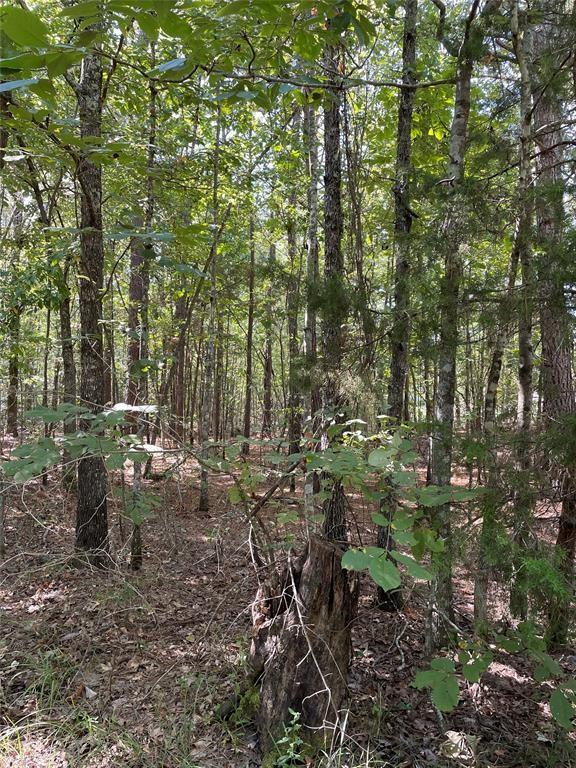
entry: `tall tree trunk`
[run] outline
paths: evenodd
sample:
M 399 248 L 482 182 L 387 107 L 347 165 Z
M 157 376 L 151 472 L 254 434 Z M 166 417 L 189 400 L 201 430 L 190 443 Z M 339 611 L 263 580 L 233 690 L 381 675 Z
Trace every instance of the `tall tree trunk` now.
M 301 380 L 299 358 L 298 319 L 300 300 L 299 292 L 300 288 L 300 261 L 298 257 L 295 216 L 297 202 L 296 189 L 294 186 L 290 193 L 288 203 L 287 239 L 288 247 L 288 267 L 289 271 L 287 293 L 288 342 L 289 366 L 288 376 L 289 380 L 288 419 L 288 454 L 295 454 L 299 452 L 302 427 L 302 409 Z M 298 136 L 301 112 L 297 111 L 293 119 L 294 136 Z M 295 491 L 295 477 L 293 474 L 290 481 L 290 490 Z
M 216 315 L 216 298 L 217 252 L 219 217 L 219 174 L 220 152 L 221 110 L 218 104 L 216 117 L 212 175 L 212 215 L 213 237 L 211 248 L 210 271 L 210 301 L 208 326 L 206 336 L 203 377 L 201 415 L 199 421 L 199 441 L 201 445 L 209 439 L 212 415 L 214 383 Z M 200 491 L 198 511 L 205 514 L 209 510 L 208 470 L 203 464 L 200 469 Z M 208 457 L 208 451 L 202 446 L 202 453 L 204 457 Z
M 312 420 L 321 407 L 321 394 L 318 381 L 317 366 L 317 322 L 316 309 L 319 287 L 318 207 L 319 162 L 316 114 L 313 106 L 307 105 L 304 111 L 304 124 L 308 179 L 307 195 L 308 223 L 306 237 L 307 260 L 306 265 L 306 299 L 304 337 L 304 346 L 307 371 L 310 378 L 310 404 L 308 409 Z
M 329 47 L 325 57 L 325 65 L 331 76 L 331 88 L 326 91 L 324 111 L 324 149 L 325 157 L 324 180 L 324 242 L 325 248 L 324 281 L 322 302 L 323 402 L 324 421 L 339 419 L 338 412 L 343 404 L 340 380 L 340 374 L 343 360 L 344 338 L 343 325 L 348 313 L 348 305 L 344 280 L 344 263 L 341 244 L 343 227 L 341 191 L 341 92 L 338 86 L 336 74 L 339 70 L 341 52 L 338 48 Z M 324 517 L 323 530 L 324 536 L 331 541 L 342 543 L 347 541 L 346 508 L 343 489 L 340 481 L 334 480 L 331 496 L 323 504 Z
M 16 297 L 10 303 L 8 310 L 8 333 L 9 341 L 8 364 L 8 386 L 6 406 L 6 420 L 7 432 L 16 438 L 19 434 L 18 423 L 18 399 L 20 376 L 20 332 L 22 309 L 20 300 Z M 14 198 L 14 210 L 12 215 L 13 245 L 13 256 L 11 262 L 12 281 L 16 285 L 18 278 L 17 273 L 21 250 L 23 246 L 23 230 L 24 222 L 23 197 L 17 194 Z
M 78 159 L 76 171 L 81 191 L 80 214 L 81 219 L 79 296 L 81 345 L 81 372 L 80 393 L 82 404 L 96 414 L 104 404 L 104 374 L 102 332 L 101 328 L 102 312 L 101 292 L 103 284 L 104 257 L 102 223 L 102 180 L 101 167 L 92 162 L 88 154 L 82 153 Z M 78 466 L 78 496 L 76 526 L 76 548 L 86 553 L 92 564 L 101 565 L 107 564 L 109 545 L 108 534 L 107 497 L 108 487 L 106 471 L 102 456 L 89 456 L 80 460 Z M 80 123 L 81 139 L 100 138 L 102 113 L 102 62 L 98 50 L 84 56 L 81 78 L 76 90 Z
M 530 479 L 532 456 L 530 441 L 533 405 L 533 356 L 532 333 L 533 311 L 533 273 L 532 258 L 533 220 L 534 209 L 532 191 L 533 185 L 531 159 L 532 147 L 532 121 L 533 115 L 532 82 L 530 68 L 531 36 L 524 17 L 521 25 L 517 0 L 512 13 L 512 31 L 514 48 L 521 75 L 521 115 L 520 140 L 519 191 L 521 209 L 516 240 L 521 268 L 522 281 L 518 309 L 518 395 L 517 422 L 518 440 L 516 454 L 519 472 L 519 479 L 514 508 L 514 526 L 515 552 L 510 598 L 510 608 L 513 615 L 526 620 L 528 609 L 528 587 L 523 559 L 528 546 L 531 521 L 535 500 Z
M 248 440 L 251 434 L 253 387 L 253 345 L 254 323 L 254 306 L 255 300 L 254 296 L 255 280 L 255 226 L 253 206 L 253 202 L 251 199 L 250 204 L 252 208 L 249 223 L 249 239 L 248 304 L 248 309 L 246 347 L 245 397 L 244 410 L 243 435 Z M 250 449 L 249 442 L 244 442 L 242 446 L 242 454 L 248 456 Z
M 272 272 L 276 257 L 276 248 L 274 244 L 271 244 L 269 254 L 269 272 L 270 287 L 267 293 L 267 305 L 268 309 L 265 322 L 265 334 L 263 372 L 263 405 L 262 438 L 271 438 L 272 434 L 272 414 L 273 366 L 272 325 L 273 321 L 272 304 Z
M 411 142 L 412 119 L 415 91 L 412 86 L 415 81 L 416 45 L 416 30 L 418 10 L 418 0 L 406 0 L 405 8 L 402 61 L 403 65 L 403 82 L 407 87 L 400 89 L 397 124 L 396 163 L 394 190 L 395 216 L 394 225 L 395 270 L 394 277 L 394 301 L 391 340 L 391 352 L 388 413 L 398 424 L 402 419 L 407 390 L 408 356 L 410 329 L 410 234 L 413 217 L 410 204 Z M 392 609 L 399 609 L 403 602 L 401 589 L 386 592 L 378 586 L 376 599 L 378 605 Z M 378 544 L 390 551 L 394 546 L 391 530 L 380 527 L 378 531 Z
M 562 154 L 561 109 L 558 95 L 554 87 L 550 87 L 548 68 L 534 76 L 534 135 L 538 151 L 537 164 L 537 190 L 536 209 L 537 239 L 540 255 L 537 263 L 542 349 L 541 356 L 543 417 L 548 428 L 558 430 L 569 428 L 566 418 L 575 412 L 575 398 L 572 368 L 572 323 L 566 304 L 561 250 L 564 219 L 563 187 L 561 171 Z M 551 649 L 566 644 L 573 587 L 573 576 L 576 541 L 576 477 L 574 467 L 568 465 L 556 470 L 555 480 L 561 499 L 561 509 L 556 546 L 556 553 L 564 579 L 566 596 L 556 596 L 550 601 L 547 641 Z M 545 62 L 549 58 L 555 59 L 560 46 L 561 30 L 548 24 L 543 24 L 534 31 L 534 56 L 536 62 Z M 558 2 L 551 5 L 560 14 L 562 7 Z M 546 11 L 552 11 L 551 6 L 542 4 Z
M 480 2 L 474 1 L 465 23 L 463 38 L 458 54 L 454 107 L 450 133 L 449 160 L 447 166 L 448 185 L 445 191 L 444 209 L 439 235 L 444 254 L 444 271 L 440 291 L 440 333 L 438 357 L 438 378 L 435 419 L 432 434 L 430 464 L 430 480 L 433 485 L 446 486 L 451 485 L 452 454 L 456 377 L 456 361 L 458 338 L 458 309 L 462 268 L 460 251 L 465 228 L 463 212 L 466 202 L 461 193 L 470 113 L 471 85 L 474 62 L 480 40 L 474 29 Z M 445 540 L 445 550 L 432 558 L 436 573 L 431 589 L 425 644 L 428 652 L 432 653 L 446 642 L 453 617 L 452 563 L 450 505 L 444 504 L 435 508 L 432 522 L 439 535 Z M 497 9 L 500 0 L 485 3 L 480 19 Z
M 491 569 L 490 550 L 495 534 L 494 527 L 496 515 L 503 502 L 495 492 L 497 485 L 497 458 L 493 441 L 495 426 L 497 392 L 506 342 L 509 336 L 510 310 L 513 305 L 518 263 L 521 267 L 522 283 L 518 304 L 519 342 L 519 358 L 518 443 L 517 454 L 520 473 L 523 477 L 517 490 L 515 504 L 515 539 L 519 550 L 525 549 L 529 517 L 532 505 L 529 478 L 530 458 L 527 441 L 531 423 L 532 396 L 531 283 L 530 248 L 532 223 L 530 146 L 531 138 L 532 103 L 531 84 L 527 58 L 528 45 L 525 31 L 520 31 L 518 5 L 516 1 L 512 14 L 512 33 L 513 45 L 521 77 L 519 177 L 517 187 L 518 217 L 512 252 L 506 292 L 500 311 L 500 319 L 488 377 L 484 405 L 484 431 L 492 452 L 489 465 L 489 482 L 494 494 L 485 505 L 480 541 L 474 598 L 475 623 L 478 630 L 485 631 L 488 625 L 487 598 Z M 527 607 L 527 596 L 522 577 L 521 553 L 517 553 L 515 561 L 510 601 L 512 612 L 525 618 Z

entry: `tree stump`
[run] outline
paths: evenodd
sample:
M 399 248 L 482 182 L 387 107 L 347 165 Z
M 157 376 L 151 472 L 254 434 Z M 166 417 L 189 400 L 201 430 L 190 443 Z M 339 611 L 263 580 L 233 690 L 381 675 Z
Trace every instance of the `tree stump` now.
M 304 741 L 322 744 L 338 727 L 340 710 L 347 688 L 347 678 L 351 657 L 351 626 L 356 614 L 359 587 L 356 575 L 343 569 L 341 565 L 342 550 L 332 543 L 315 537 L 310 539 L 301 557 L 290 562 L 284 574 L 260 587 L 253 609 L 253 634 L 251 657 L 255 675 L 261 676 L 260 704 L 257 721 L 263 753 L 270 751 L 276 738 L 283 735 L 283 725 L 290 720 L 290 709 L 300 713 Z

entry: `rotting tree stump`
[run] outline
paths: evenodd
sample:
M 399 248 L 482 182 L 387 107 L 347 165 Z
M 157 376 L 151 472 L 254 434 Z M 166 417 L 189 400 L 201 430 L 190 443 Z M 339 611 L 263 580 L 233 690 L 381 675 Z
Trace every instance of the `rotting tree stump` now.
M 253 610 L 253 638 L 251 648 L 251 658 L 254 674 L 261 677 L 260 703 L 257 720 L 262 752 L 267 753 L 273 745 L 274 740 L 283 734 L 283 725 L 291 720 L 290 709 L 300 713 L 304 740 L 317 744 L 324 743 L 338 727 L 341 707 L 347 690 L 347 678 L 351 657 L 351 626 L 356 614 L 359 588 L 357 576 L 341 567 L 342 549 L 330 542 L 313 536 L 300 557 L 290 561 L 283 575 L 262 585 L 259 589 Z

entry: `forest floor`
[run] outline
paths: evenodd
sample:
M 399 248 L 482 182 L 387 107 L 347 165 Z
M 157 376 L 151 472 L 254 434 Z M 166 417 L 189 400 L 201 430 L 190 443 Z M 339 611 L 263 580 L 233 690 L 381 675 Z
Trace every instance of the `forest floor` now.
M 257 589 L 242 514 L 228 502 L 228 483 L 224 477 L 211 478 L 211 516 L 201 518 L 197 512 L 197 480 L 190 470 L 179 478 L 146 483 L 161 501 L 154 517 L 143 525 L 145 556 L 142 571 L 133 574 L 124 565 L 106 573 L 69 567 L 73 533 L 74 497 L 64 495 L 56 481 L 28 485 L 24 493 L 10 497 L 7 513 L 7 556 L 0 568 L 0 767 L 5 768 L 255 768 L 261 765 L 249 710 L 241 706 L 225 724 L 215 719 L 214 708 L 228 700 L 244 679 L 250 634 L 250 605 Z M 346 733 L 330 765 L 344 767 L 439 768 L 462 765 L 486 768 L 544 768 L 576 766 L 573 744 L 551 721 L 546 703 L 548 684 L 536 685 L 524 658 L 500 653 L 478 685 L 465 683 L 456 712 L 442 717 L 432 708 L 428 694 L 409 685 L 423 660 L 425 586 L 414 587 L 401 614 L 382 613 L 373 606 L 373 585 L 365 578 L 353 635 L 354 653 L 350 682 L 350 712 Z M 119 527 L 122 487 L 117 481 L 109 513 L 118 563 L 127 562 Z M 456 581 L 459 624 L 470 628 L 472 585 L 461 578 Z M 353 497 L 356 533 L 369 541 L 373 535 L 368 511 Z M 565 668 L 574 670 L 576 655 L 559 658 Z

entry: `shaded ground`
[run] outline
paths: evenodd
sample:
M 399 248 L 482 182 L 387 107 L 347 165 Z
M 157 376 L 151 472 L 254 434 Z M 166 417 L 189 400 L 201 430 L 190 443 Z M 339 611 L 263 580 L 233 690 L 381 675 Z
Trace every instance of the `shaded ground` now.
M 124 566 L 127 554 L 119 528 L 122 486 L 116 485 L 110 515 L 119 568 L 107 574 L 69 568 L 68 560 L 73 534 L 74 499 L 62 495 L 57 483 L 29 485 L 24 495 L 10 498 L 7 518 L 7 559 L 0 568 L 0 729 L 0 765 L 14 768 L 113 767 L 124 768 L 241 768 L 260 765 L 248 704 L 241 705 L 226 725 L 214 720 L 214 708 L 228 699 L 243 679 L 250 634 L 250 605 L 256 588 L 241 511 L 229 505 L 225 478 L 211 481 L 212 515 L 199 517 L 194 477 L 187 476 L 148 484 L 161 500 L 154 519 L 144 523 L 144 570 L 134 575 Z M 571 745 L 550 720 L 546 704 L 546 685 L 535 686 L 525 663 L 518 657 L 500 654 L 480 684 L 465 686 L 462 702 L 454 714 L 441 718 L 430 705 L 428 694 L 409 686 L 422 659 L 424 587 L 415 588 L 403 613 L 394 615 L 377 612 L 372 605 L 372 584 L 365 580 L 354 636 L 355 651 L 350 684 L 350 715 L 340 755 L 331 765 L 409 767 L 474 765 L 498 768 L 576 765 Z M 471 585 L 462 580 L 457 583 L 461 624 L 467 625 Z M 371 540 L 368 510 L 353 498 L 358 534 Z M 569 666 L 575 657 L 565 657 L 560 661 Z

